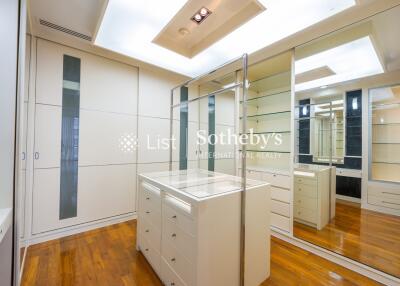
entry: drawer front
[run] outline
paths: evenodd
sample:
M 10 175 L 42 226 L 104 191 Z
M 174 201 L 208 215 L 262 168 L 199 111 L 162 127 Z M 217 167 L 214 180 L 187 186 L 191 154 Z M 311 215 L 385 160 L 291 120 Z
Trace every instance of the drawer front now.
M 315 178 L 311 178 L 299 176 L 295 176 L 295 184 L 301 184 L 306 185 L 317 186 L 317 180 Z
M 271 210 L 273 213 L 281 215 L 289 218 L 290 216 L 290 204 L 274 200 L 271 200 Z
M 290 177 L 288 176 L 277 174 L 269 173 L 265 172 L 262 176 L 262 180 L 267 182 L 271 184 L 273 186 L 290 189 Z
M 168 241 L 174 247 L 179 250 L 183 257 L 184 257 L 193 264 L 195 260 L 196 248 L 195 238 L 189 234 L 185 232 L 174 222 L 167 218 L 163 218 L 162 240 Z
M 161 249 L 161 229 L 157 228 L 151 223 L 143 217 L 139 216 L 138 219 L 139 231 L 139 235 L 146 240 L 154 247 L 156 251 L 160 253 Z
M 140 247 L 141 251 L 151 265 L 155 272 L 159 275 L 161 274 L 161 267 L 160 262 L 161 264 L 161 255 L 156 250 L 150 243 L 149 241 L 145 239 L 141 236 L 140 239 Z
M 186 285 L 179 276 L 175 273 L 164 259 L 161 259 L 161 277 L 165 286 L 188 286 L 190 285 Z
M 294 204 L 294 205 L 299 207 L 305 209 L 316 211 L 317 209 L 317 199 L 315 198 L 311 198 L 306 196 L 302 196 L 295 193 Z
M 138 215 L 146 219 L 153 224 L 156 228 L 161 229 L 161 209 L 153 205 L 153 204 L 142 201 L 141 204 Z
M 400 199 L 396 199 L 383 197 L 380 197 L 372 195 L 369 192 L 368 199 L 368 203 L 371 203 L 369 204 L 380 206 L 397 210 L 400 210 Z
M 163 240 L 162 245 L 162 257 L 165 261 L 183 281 L 187 285 L 194 285 L 195 270 L 193 264 L 183 257 L 183 255 L 174 247 L 166 240 Z
M 173 208 L 168 204 L 163 204 L 163 208 L 162 213 L 163 211 L 163 217 L 169 219 L 173 222 L 177 224 L 181 229 L 190 234 L 194 236 L 196 236 L 196 229 L 197 229 L 195 221 L 189 217 L 183 214 L 179 211 L 174 208 Z
M 271 199 L 278 201 L 284 202 L 286 203 L 290 203 L 291 199 L 290 196 L 290 191 L 286 189 L 271 187 Z
M 294 193 L 295 197 L 298 195 L 305 196 L 311 198 L 316 198 L 318 197 L 317 190 L 317 186 L 309 185 L 305 184 L 295 183 L 294 189 Z
M 274 213 L 271 213 L 271 225 L 279 229 L 289 232 L 290 230 L 290 219 L 284 216 L 279 215 Z
M 370 189 L 369 187 L 368 192 L 368 194 L 374 196 L 391 200 L 400 200 L 400 187 L 399 190 L 383 189 Z
M 142 183 L 142 187 L 140 199 L 141 200 L 159 207 L 161 206 L 161 193 L 159 189 L 152 186 L 146 183 Z
M 167 205 L 168 206 L 177 212 L 181 213 L 183 215 L 192 220 L 196 220 L 196 210 L 194 206 L 181 200 L 170 195 L 165 195 L 163 198 L 163 206 Z
M 306 209 L 300 207 L 296 205 L 294 207 L 294 218 L 302 220 L 316 225 L 317 221 L 316 217 L 317 219 L 316 213 L 314 210 Z

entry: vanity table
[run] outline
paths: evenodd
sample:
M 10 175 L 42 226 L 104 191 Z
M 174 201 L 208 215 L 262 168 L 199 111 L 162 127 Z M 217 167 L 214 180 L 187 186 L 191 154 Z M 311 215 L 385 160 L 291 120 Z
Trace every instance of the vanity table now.
M 203 286 L 240 285 L 240 274 L 241 208 L 242 178 L 204 170 L 196 169 L 195 170 L 173 171 L 143 174 L 139 174 L 139 204 L 138 215 L 137 248 L 141 251 L 166 286 Z M 270 276 L 270 219 L 268 215 L 270 206 L 270 187 L 268 183 L 252 180 L 246 180 L 246 201 L 244 241 L 244 278 L 246 286 L 257 286 Z
M 335 181 L 336 172 L 335 167 L 306 164 L 296 164 L 294 170 L 294 220 L 298 222 L 311 226 L 319 230 L 323 229 L 328 224 L 329 220 L 335 216 L 334 210 L 335 202 Z

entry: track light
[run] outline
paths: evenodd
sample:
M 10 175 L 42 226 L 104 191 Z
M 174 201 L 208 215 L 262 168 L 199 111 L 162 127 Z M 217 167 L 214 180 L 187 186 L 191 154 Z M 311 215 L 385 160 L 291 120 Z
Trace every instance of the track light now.
M 201 8 L 201 9 L 192 16 L 191 20 L 198 24 L 202 23 L 211 13 L 212 12 L 208 9 L 204 7 Z

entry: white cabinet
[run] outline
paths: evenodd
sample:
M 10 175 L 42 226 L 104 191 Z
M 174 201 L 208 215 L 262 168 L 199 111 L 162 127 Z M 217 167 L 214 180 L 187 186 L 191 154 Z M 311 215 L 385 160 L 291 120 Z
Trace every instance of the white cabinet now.
M 139 200 L 137 245 L 165 285 L 202 286 L 239 285 L 240 237 L 240 192 L 228 193 L 224 195 L 218 195 L 218 186 L 228 189 L 233 176 L 226 176 L 217 181 L 212 181 L 215 173 L 199 170 L 202 176 L 204 172 L 210 175 L 196 181 L 195 177 L 200 178 L 199 174 L 189 178 L 188 174 L 198 170 L 181 171 L 144 174 L 139 176 Z M 246 209 L 245 286 L 256 286 L 263 282 L 269 275 L 270 260 L 269 216 L 264 215 L 270 207 L 269 200 L 268 184 L 260 183 L 247 188 Z M 185 177 L 192 183 L 190 189 L 176 189 L 169 183 L 185 183 Z M 208 197 L 201 200 L 196 199 L 196 193 L 200 196 L 207 191 L 213 190 L 215 196 Z M 204 179 L 208 182 L 205 186 Z
M 301 223 L 311 226 L 319 230 L 323 229 L 330 219 L 330 206 L 331 196 L 330 175 L 331 167 L 317 166 L 304 165 L 295 169 L 294 176 L 294 220 Z
M 37 168 L 49 168 L 60 167 L 61 151 L 61 144 L 62 110 L 61 106 L 55 106 L 36 104 L 35 123 L 35 132 L 34 167 Z

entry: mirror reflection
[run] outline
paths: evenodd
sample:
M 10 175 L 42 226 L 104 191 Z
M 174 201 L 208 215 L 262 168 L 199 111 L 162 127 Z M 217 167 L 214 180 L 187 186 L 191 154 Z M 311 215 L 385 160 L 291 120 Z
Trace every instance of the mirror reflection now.
M 392 275 L 400 277 L 400 157 L 400 47 L 396 33 L 390 28 L 400 26 L 400 7 L 397 7 L 297 48 L 295 52 L 296 83 L 295 112 L 294 120 L 295 130 L 295 159 L 293 187 L 294 207 L 294 236 L 317 245 Z

